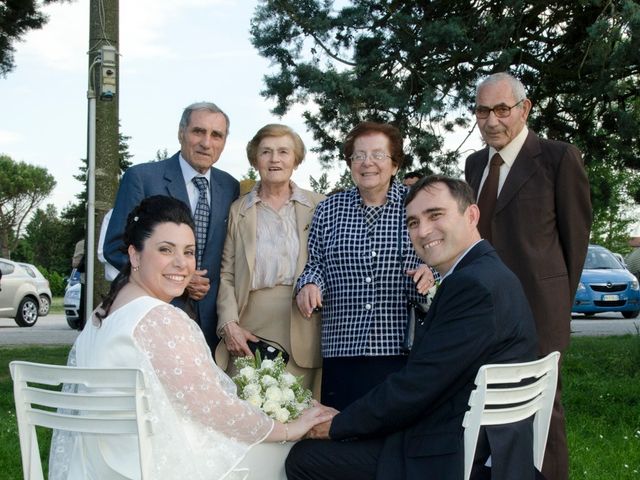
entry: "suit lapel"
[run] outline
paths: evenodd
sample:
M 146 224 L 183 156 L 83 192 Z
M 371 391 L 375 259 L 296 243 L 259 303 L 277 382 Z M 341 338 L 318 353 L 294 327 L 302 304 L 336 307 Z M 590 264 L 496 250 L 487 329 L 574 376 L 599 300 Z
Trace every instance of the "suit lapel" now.
M 228 212 L 224 212 L 218 206 L 224 204 L 223 187 L 218 181 L 216 173 L 213 166 L 210 171 L 210 204 L 211 206 L 210 210 L 209 225 L 207 239 L 207 245 L 209 245 L 216 226 L 221 224 L 220 220 L 223 220 L 226 216 Z
M 253 278 L 253 272 L 255 264 L 257 231 L 257 206 L 254 204 L 250 209 L 245 209 L 245 207 L 247 196 L 244 196 L 238 216 L 238 232 L 244 248 L 243 249 L 250 274 L 248 278 Z
M 164 179 L 167 191 L 171 197 L 181 200 L 190 208 L 190 203 L 183 174 L 179 162 L 179 153 L 177 153 L 167 161 L 164 173 Z
M 298 256 L 295 273 L 297 278 L 302 273 L 307 260 L 306 249 L 308 240 L 309 226 L 307 219 L 311 218 L 310 212 L 315 207 L 310 207 L 299 202 L 294 202 L 297 230 L 300 248 L 299 249 L 300 253 Z
M 508 205 L 528 179 L 540 168 L 540 158 L 541 152 L 539 140 L 534 132 L 530 131 L 510 170 L 498 197 L 495 209 L 496 214 Z
M 435 295 L 432 303 L 425 317 L 418 322 L 415 335 L 414 348 L 418 345 L 429 329 L 434 318 L 437 314 L 439 300 L 442 292 L 446 287 L 446 283 L 451 280 L 448 275 L 438 289 Z M 482 240 L 473 247 L 460 261 L 456 266 L 452 276 L 457 271 L 464 268 L 481 256 L 496 250 L 486 240 Z
M 479 193 L 480 184 L 484 170 L 488 161 L 488 153 L 489 149 L 485 148 L 477 153 L 478 160 L 471 163 L 470 166 L 469 184 L 478 196 Z

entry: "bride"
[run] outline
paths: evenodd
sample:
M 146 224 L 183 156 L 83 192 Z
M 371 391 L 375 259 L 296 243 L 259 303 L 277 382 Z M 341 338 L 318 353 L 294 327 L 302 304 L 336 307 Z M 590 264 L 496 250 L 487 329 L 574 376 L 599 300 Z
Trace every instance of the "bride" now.
M 195 247 L 194 224 L 189 210 L 182 202 L 164 195 L 144 199 L 129 215 L 124 235 L 129 261 L 112 285 L 110 291 L 76 340 L 70 356 L 70 363 L 82 367 L 136 367 L 144 372 L 148 388 L 154 434 L 151 438 L 155 479 L 219 479 L 244 478 L 249 473 L 238 465 L 253 446 L 263 441 L 274 442 L 300 439 L 311 427 L 330 418 L 330 413 L 321 406 L 312 407 L 296 420 L 286 425 L 272 420 L 259 410 L 236 396 L 235 384 L 213 363 L 210 351 L 198 326 L 183 312 L 167 303 L 183 293 L 195 269 Z M 49 479 L 136 479 L 140 477 L 137 437 L 73 434 L 56 431 L 52 440 Z

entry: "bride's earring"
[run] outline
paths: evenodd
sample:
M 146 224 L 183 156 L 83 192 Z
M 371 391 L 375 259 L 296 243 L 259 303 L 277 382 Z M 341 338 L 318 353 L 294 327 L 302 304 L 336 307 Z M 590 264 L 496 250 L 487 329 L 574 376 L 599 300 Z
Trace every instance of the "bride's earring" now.
M 131 269 L 135 272 L 138 272 L 140 270 L 140 266 L 138 264 L 137 266 L 135 266 Z

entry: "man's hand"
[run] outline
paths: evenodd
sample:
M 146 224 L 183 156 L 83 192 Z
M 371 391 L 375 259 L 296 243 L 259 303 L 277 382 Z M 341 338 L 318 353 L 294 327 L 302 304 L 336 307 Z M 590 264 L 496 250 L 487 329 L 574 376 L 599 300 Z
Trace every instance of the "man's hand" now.
M 422 295 L 426 295 L 429 289 L 435 284 L 435 281 L 432 270 L 425 264 L 421 264 L 416 268 L 407 270 L 406 274 L 411 277 L 413 281 L 416 285 L 416 289 L 418 293 Z
M 308 432 L 305 438 L 316 439 L 330 439 L 329 433 L 333 418 L 330 420 L 326 421 L 315 426 Z
M 322 294 L 320 289 L 317 285 L 310 283 L 304 286 L 298 293 L 296 297 L 297 305 L 302 315 L 307 318 L 310 318 L 315 308 L 322 308 Z
M 253 354 L 247 344 L 247 339 L 256 343 L 259 339 L 250 332 L 242 327 L 237 322 L 230 322 L 224 325 L 224 342 L 227 349 L 231 355 L 242 357 L 248 356 L 253 357 Z
M 208 270 L 205 269 L 201 270 L 196 270 L 193 275 L 189 283 L 186 288 L 189 297 L 194 300 L 200 300 L 205 297 L 208 292 L 210 288 L 210 280 L 205 276 Z

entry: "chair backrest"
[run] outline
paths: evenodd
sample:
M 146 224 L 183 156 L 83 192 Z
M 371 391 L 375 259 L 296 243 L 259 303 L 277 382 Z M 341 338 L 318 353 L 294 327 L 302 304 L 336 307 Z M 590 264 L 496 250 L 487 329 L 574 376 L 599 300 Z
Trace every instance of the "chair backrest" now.
M 485 365 L 480 368 L 475 379 L 476 388 L 472 391 L 469 401 L 470 408 L 466 413 L 463 421 L 465 457 L 465 480 L 469 479 L 481 426 L 507 424 L 517 422 L 533 416 L 533 457 L 535 467 L 540 470 L 542 466 L 552 410 L 557 385 L 559 352 L 553 352 L 543 358 L 532 362 L 509 364 L 497 364 Z M 526 379 L 536 379 L 523 384 L 518 384 Z
M 89 434 L 122 435 L 137 435 L 140 455 L 141 478 L 149 478 L 151 462 L 148 438 L 151 433 L 151 426 L 145 419 L 148 409 L 143 372 L 137 369 L 119 368 L 112 369 L 71 367 L 14 361 L 9 364 L 14 386 L 14 394 L 24 477 L 27 480 L 43 480 L 43 474 L 35 426 Z M 62 384 L 83 386 L 87 388 L 57 390 L 42 388 L 35 385 L 54 387 Z

